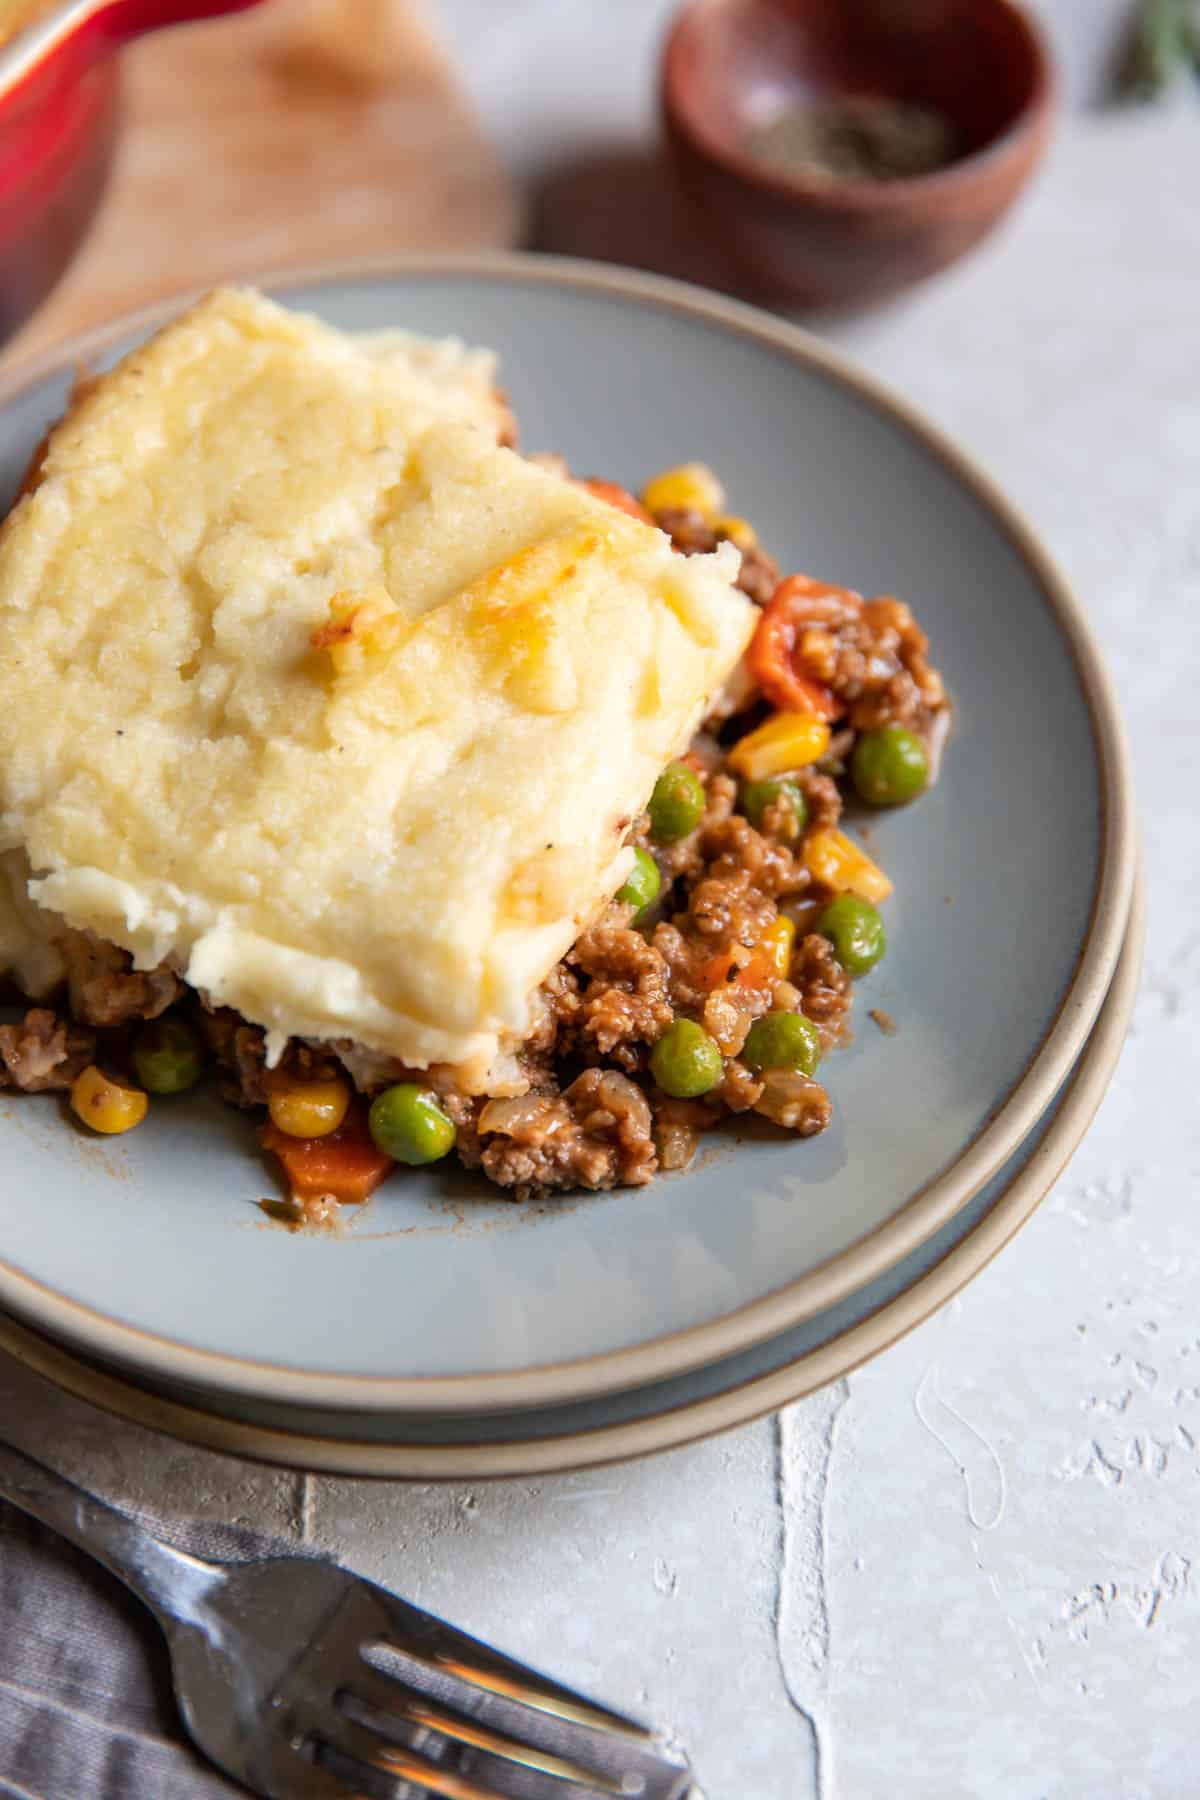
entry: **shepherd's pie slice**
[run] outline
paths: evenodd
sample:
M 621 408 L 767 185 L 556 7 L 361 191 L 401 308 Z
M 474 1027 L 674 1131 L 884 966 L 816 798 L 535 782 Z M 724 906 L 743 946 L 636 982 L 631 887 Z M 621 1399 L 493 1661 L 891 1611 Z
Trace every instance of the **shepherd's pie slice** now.
M 527 1031 L 535 988 L 622 881 L 633 857 L 623 840 L 665 762 L 682 749 L 748 640 L 755 610 L 736 588 L 737 551 L 683 558 L 662 534 L 523 460 L 447 410 L 408 357 L 354 341 L 249 294 L 216 294 L 134 353 L 85 395 L 51 437 L 37 483 L 0 530 L 0 849 L 27 857 L 29 897 L 63 921 L 131 950 L 140 968 L 168 961 L 191 985 L 269 1029 L 276 1051 L 287 1036 L 350 1040 L 419 1067 L 448 1062 L 474 1091 L 512 1084 L 509 1052 Z

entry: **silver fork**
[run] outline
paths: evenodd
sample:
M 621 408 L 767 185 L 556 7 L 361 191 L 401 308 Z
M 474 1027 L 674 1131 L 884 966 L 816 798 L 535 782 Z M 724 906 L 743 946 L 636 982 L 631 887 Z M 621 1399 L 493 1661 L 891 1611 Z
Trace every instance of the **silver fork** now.
M 377 1800 L 677 1800 L 693 1791 L 687 1761 L 648 1729 L 555 1683 L 376 1586 L 327 1563 L 292 1556 L 238 1564 L 212 1562 L 178 1550 L 16 1449 L 0 1443 L 0 1495 L 85 1550 L 123 1581 L 151 1610 L 167 1639 L 179 1709 L 192 1739 L 214 1763 L 269 1800 L 344 1800 L 350 1794 Z

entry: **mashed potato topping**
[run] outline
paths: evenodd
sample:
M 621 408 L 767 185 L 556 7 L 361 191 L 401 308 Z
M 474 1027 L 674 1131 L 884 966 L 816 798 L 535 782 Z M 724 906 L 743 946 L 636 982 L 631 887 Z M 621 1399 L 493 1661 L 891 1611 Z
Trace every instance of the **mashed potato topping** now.
M 478 371 L 456 382 L 444 358 L 413 358 L 401 341 L 367 346 L 248 294 L 214 294 L 91 389 L 52 436 L 38 483 L 0 530 L 0 849 L 27 856 L 31 899 L 68 923 L 128 948 L 141 968 L 168 960 L 191 985 L 278 1035 L 349 1039 L 418 1067 L 450 1062 L 471 1090 L 505 1085 L 503 1052 L 528 1030 L 532 992 L 626 875 L 624 837 L 666 760 L 681 749 L 749 639 L 755 610 L 735 588 L 738 552 L 683 558 L 662 534 L 493 444 Z M 0 954 L 21 936 L 11 900 L 0 910 Z

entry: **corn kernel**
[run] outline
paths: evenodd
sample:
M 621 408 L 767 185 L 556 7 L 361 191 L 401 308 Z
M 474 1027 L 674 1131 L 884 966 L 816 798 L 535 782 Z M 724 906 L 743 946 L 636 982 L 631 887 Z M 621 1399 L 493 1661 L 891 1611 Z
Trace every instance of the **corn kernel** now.
M 893 890 L 893 884 L 883 871 L 841 831 L 810 832 L 805 847 L 805 864 L 813 878 L 836 893 L 849 892 L 874 904 L 886 899 Z
M 736 744 L 728 759 L 731 767 L 749 781 L 755 781 L 812 764 L 824 755 L 829 745 L 830 733 L 828 724 L 811 713 L 779 712 Z
M 130 1087 L 108 1076 L 94 1065 L 89 1065 L 78 1076 L 71 1087 L 70 1100 L 72 1109 L 80 1120 L 97 1132 L 107 1135 L 118 1135 L 136 1127 L 145 1118 L 148 1108 L 148 1097 L 144 1091 Z
M 788 974 L 796 932 L 796 926 L 790 917 L 780 914 L 767 929 L 760 941 L 760 947 L 767 957 L 776 973 L 783 979 Z
M 754 549 L 758 543 L 757 533 L 752 525 L 745 519 L 735 515 L 721 514 L 712 520 L 712 528 L 716 533 L 732 542 L 741 550 Z
M 711 469 L 700 463 L 689 463 L 660 473 L 647 484 L 641 496 L 642 503 L 652 515 L 667 510 L 691 510 L 700 512 L 707 519 L 718 513 L 724 502 L 724 490 Z
M 349 1084 L 336 1078 L 331 1080 L 303 1082 L 280 1081 L 269 1092 L 268 1109 L 271 1121 L 280 1131 L 291 1137 L 306 1139 L 325 1137 L 336 1131 L 344 1121 L 350 1102 Z

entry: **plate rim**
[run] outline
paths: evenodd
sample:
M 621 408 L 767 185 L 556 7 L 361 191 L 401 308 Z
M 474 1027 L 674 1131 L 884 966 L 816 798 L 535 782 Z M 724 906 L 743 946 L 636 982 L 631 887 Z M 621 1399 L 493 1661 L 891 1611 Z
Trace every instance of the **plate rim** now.
M 447 1376 L 385 1376 L 298 1369 L 195 1347 L 112 1319 L 96 1308 L 68 1298 L 0 1258 L 0 1306 L 52 1335 L 125 1367 L 248 1397 L 366 1412 L 439 1412 L 521 1410 L 629 1389 L 680 1374 L 766 1340 L 846 1297 L 919 1247 L 990 1179 L 1031 1131 L 1081 1053 L 1111 984 L 1128 924 L 1136 861 L 1132 779 L 1125 730 L 1102 655 L 1079 600 L 1027 521 L 981 466 L 906 399 L 802 328 L 737 300 L 685 283 L 605 264 L 519 252 L 390 255 L 273 270 L 237 280 L 272 289 L 453 276 L 498 279 L 598 294 L 687 315 L 778 351 L 854 395 L 905 431 L 982 506 L 1031 574 L 1071 655 L 1095 740 L 1101 793 L 1102 856 L 1091 912 L 1069 987 L 1053 1020 L 1013 1087 L 957 1158 L 883 1223 L 796 1280 L 719 1317 L 621 1349 L 532 1367 Z M 0 409 L 37 382 L 175 314 L 204 288 L 193 287 L 16 361 L 0 375 Z
M 1058 1181 L 1089 1129 L 1108 1090 L 1126 1040 L 1140 984 L 1145 934 L 1145 897 L 1139 879 L 1117 969 L 1096 1026 L 1081 1054 L 1060 1109 L 1035 1154 L 971 1232 L 924 1275 L 855 1325 L 784 1367 L 709 1396 L 632 1422 L 514 1443 L 392 1445 L 251 1425 L 145 1389 L 0 1314 L 0 1348 L 46 1380 L 115 1416 L 190 1444 L 267 1466 L 339 1476 L 389 1480 L 495 1480 L 573 1472 L 661 1454 L 756 1421 L 852 1373 L 924 1324 L 993 1260 L 1031 1217 Z

